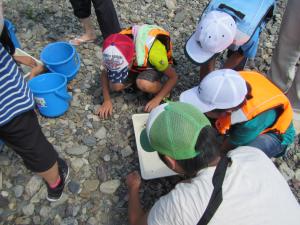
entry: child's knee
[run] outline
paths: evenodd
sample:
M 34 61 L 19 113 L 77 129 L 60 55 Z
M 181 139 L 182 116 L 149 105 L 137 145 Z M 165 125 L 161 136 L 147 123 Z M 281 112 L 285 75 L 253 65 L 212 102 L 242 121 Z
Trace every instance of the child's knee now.
M 120 83 L 116 84 L 111 84 L 111 89 L 116 92 L 120 92 L 120 91 L 124 90 L 125 86 L 124 84 Z
M 142 91 L 148 93 L 155 94 L 160 91 L 161 87 L 161 83 L 158 81 L 154 81 L 154 82 L 142 79 L 136 79 L 136 83 L 138 88 Z

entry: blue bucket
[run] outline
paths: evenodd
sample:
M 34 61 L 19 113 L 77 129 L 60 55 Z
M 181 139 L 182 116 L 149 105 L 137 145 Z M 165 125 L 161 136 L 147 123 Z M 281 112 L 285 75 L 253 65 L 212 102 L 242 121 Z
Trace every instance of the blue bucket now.
M 67 81 L 66 77 L 62 74 L 56 73 L 46 73 L 33 78 L 28 82 L 29 86 L 34 96 L 36 104 L 40 112 L 43 116 L 50 117 L 57 117 L 62 115 L 68 110 L 69 106 L 69 102 L 72 97 L 68 94 L 67 89 Z
M 5 19 L 4 22 L 5 25 L 8 30 L 10 38 L 13 43 L 15 48 L 21 48 L 21 45 L 15 33 L 16 31 L 15 27 L 12 22 L 8 21 L 10 20 Z
M 57 42 L 49 44 L 42 50 L 42 51 L 40 56 L 41 60 L 51 72 L 58 73 L 60 73 L 66 76 L 68 81 L 72 80 L 76 75 L 78 73 L 80 66 L 80 59 L 78 53 L 77 53 L 75 48 L 70 44 L 66 42 Z

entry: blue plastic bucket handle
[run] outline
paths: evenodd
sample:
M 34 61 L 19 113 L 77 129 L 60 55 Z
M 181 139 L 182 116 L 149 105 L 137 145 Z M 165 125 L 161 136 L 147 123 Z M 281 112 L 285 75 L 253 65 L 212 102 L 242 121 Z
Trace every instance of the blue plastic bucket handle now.
M 66 101 L 69 101 L 73 98 L 67 93 L 63 93 L 56 91 L 55 90 L 55 95 L 56 95 Z

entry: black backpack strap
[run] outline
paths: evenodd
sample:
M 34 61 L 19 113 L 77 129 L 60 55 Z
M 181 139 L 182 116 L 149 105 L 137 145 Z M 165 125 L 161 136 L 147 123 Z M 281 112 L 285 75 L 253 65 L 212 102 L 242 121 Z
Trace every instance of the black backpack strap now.
M 217 210 L 223 200 L 222 191 L 222 186 L 225 176 L 228 165 L 231 160 L 230 158 L 226 156 L 221 158 L 216 168 L 213 176 L 212 181 L 214 188 L 210 199 L 208 205 L 203 214 L 197 225 L 207 225 Z

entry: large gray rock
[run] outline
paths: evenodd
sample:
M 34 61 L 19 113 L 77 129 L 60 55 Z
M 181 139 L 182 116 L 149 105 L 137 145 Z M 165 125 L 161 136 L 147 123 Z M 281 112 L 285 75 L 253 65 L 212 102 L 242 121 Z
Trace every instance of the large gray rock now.
M 66 152 L 71 155 L 81 155 L 88 151 L 88 147 L 83 145 L 77 145 L 79 146 L 74 146 L 70 148 L 67 149 Z
M 42 178 L 41 177 L 34 175 L 36 176 L 32 176 L 28 183 L 26 185 L 25 190 L 26 192 L 30 197 L 34 195 L 40 188 L 43 182 Z
M 100 140 L 106 138 L 107 132 L 106 128 L 102 126 L 95 134 L 95 136 L 94 134 L 95 138 L 99 139 Z
M 177 2 L 176 0 L 165 0 L 166 7 L 171 10 L 174 10 L 176 8 Z
M 115 180 L 110 180 L 105 182 L 100 185 L 100 191 L 103 193 L 108 194 L 112 194 L 116 192 L 116 191 L 120 185 L 120 181 L 117 179 L 113 179 Z
M 22 208 L 22 211 L 25 216 L 29 216 L 33 215 L 35 208 L 34 204 L 31 203 L 27 205 Z

